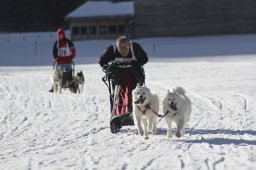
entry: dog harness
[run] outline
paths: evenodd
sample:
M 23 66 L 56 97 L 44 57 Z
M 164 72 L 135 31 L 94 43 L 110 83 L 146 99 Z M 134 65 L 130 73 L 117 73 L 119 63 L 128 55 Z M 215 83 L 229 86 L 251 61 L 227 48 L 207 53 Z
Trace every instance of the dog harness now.
M 148 103 L 145 107 L 145 108 L 144 112 L 137 104 L 137 106 L 139 109 L 143 114 L 144 116 L 145 114 L 145 112 L 149 109 L 150 110 L 159 117 L 164 117 L 164 116 L 159 114 L 149 106 L 149 105 Z
M 163 117 L 164 117 L 169 113 L 171 112 L 168 110 L 167 110 Z M 171 116 L 173 117 L 178 113 L 176 112 Z

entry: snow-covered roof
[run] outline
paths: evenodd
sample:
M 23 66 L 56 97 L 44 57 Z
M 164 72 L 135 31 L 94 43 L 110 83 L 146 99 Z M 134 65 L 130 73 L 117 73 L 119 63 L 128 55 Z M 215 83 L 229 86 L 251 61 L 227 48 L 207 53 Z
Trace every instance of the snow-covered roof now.
M 133 16 L 134 14 L 134 8 L 133 1 L 125 2 L 113 3 L 109 1 L 88 1 L 86 2 L 75 10 L 66 16 L 66 19 L 70 20 L 71 19 L 84 18 L 103 17 L 108 17 Z

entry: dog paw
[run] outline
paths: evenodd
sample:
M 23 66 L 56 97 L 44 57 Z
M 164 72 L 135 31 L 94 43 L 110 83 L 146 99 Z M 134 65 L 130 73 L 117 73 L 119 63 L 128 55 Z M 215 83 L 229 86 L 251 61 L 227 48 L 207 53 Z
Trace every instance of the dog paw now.
M 136 134 L 139 134 L 137 135 L 144 136 L 144 133 L 142 132 L 140 132 Z
M 155 135 L 156 133 L 156 131 L 152 131 L 152 134 Z
M 143 130 L 140 131 L 139 129 L 139 133 L 142 137 L 144 134 Z
M 149 136 L 144 136 L 144 139 L 147 140 L 149 139 Z
M 172 135 L 167 135 L 167 138 L 170 139 L 172 138 Z
M 177 132 L 176 135 L 179 139 L 182 135 L 181 132 Z
M 168 130 L 167 134 L 167 138 L 170 138 L 168 139 L 172 138 L 172 131 L 170 131 Z

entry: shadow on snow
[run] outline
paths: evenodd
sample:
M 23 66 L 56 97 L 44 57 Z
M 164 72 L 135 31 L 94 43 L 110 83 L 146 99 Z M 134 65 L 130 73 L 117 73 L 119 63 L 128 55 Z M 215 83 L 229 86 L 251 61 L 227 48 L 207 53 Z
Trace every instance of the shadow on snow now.
M 190 139 L 190 137 L 187 138 L 189 139 L 184 140 L 181 138 L 182 139 L 177 141 L 182 141 L 186 143 L 207 143 L 213 145 L 220 145 L 227 144 L 242 145 L 240 146 L 247 145 L 256 145 L 256 140 L 235 139 L 230 139 L 230 136 L 228 135 L 237 136 L 250 135 L 255 137 L 256 139 L 256 131 L 250 130 L 243 130 L 245 131 L 237 130 L 229 130 L 217 129 L 213 130 L 207 129 L 186 129 L 186 134 L 189 134 L 189 136 L 198 135 L 226 135 L 228 136 L 218 137 L 212 137 L 202 136 L 202 138 L 200 139 Z M 157 135 L 165 135 L 167 134 L 167 130 L 165 129 L 158 129 Z M 176 128 L 173 132 L 173 136 L 175 136 Z

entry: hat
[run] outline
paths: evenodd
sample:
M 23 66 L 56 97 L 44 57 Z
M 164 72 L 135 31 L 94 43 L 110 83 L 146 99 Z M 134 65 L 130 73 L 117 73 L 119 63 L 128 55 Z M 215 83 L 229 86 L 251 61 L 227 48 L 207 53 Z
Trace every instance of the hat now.
M 60 27 L 57 31 L 57 36 L 59 39 L 60 35 L 66 36 L 65 35 L 65 33 L 63 29 L 61 28 Z

